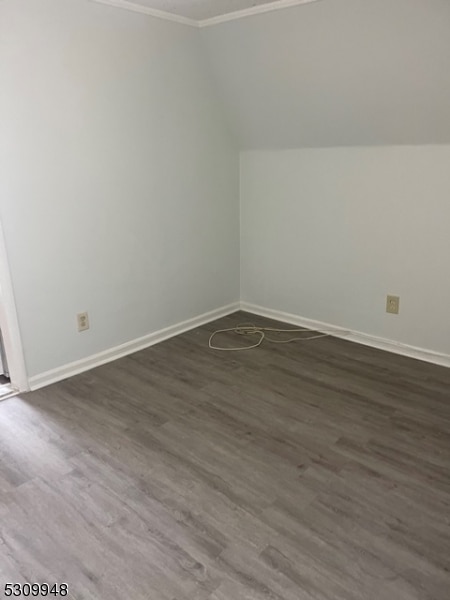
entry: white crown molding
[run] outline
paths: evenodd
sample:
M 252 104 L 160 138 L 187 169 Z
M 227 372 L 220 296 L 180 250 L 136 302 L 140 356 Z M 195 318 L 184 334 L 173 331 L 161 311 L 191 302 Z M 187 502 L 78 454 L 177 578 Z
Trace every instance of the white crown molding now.
M 239 310 L 239 302 L 236 302 L 179 323 L 98 353 L 94 355 L 89 356 L 78 361 L 72 362 L 34 376 L 29 379 L 29 389 L 35 390 L 110 362 L 153 345 L 210 322 L 233 313 Z
M 435 364 L 446 367 L 450 367 L 450 355 L 437 352 L 417 347 L 353 330 L 346 329 L 341 327 L 272 309 L 267 308 L 241 301 L 240 310 L 297 326 L 320 331 L 332 331 L 333 336 L 389 352 Z
M 238 19 L 256 15 L 299 5 L 307 4 L 320 1 L 321 0 L 277 0 L 266 4 L 255 6 L 249 9 L 245 9 L 199 21 L 197 23 L 200 28 L 207 27 Z
M 245 9 L 199 21 L 168 12 L 150 8 L 136 3 L 129 0 L 89 0 L 92 2 L 98 3 L 166 20 L 190 26 L 203 28 L 238 19 L 295 6 L 321 1 L 322 0 L 275 0 L 269 3 Z
M 195 20 L 190 19 L 185 17 L 167 12 L 154 9 L 126 0 L 89 0 L 93 2 L 110 6 L 146 15 L 194 27 L 198 27 L 199 23 Z

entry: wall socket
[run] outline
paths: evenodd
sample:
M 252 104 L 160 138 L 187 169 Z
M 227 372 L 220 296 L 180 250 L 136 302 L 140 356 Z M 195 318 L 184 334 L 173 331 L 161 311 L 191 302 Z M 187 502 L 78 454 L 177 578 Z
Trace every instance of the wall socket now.
M 386 304 L 386 312 L 392 314 L 399 314 L 399 306 L 400 300 L 399 296 L 387 295 Z
M 77 316 L 78 331 L 80 332 L 85 331 L 89 329 L 89 321 L 88 312 L 84 312 L 82 313 L 78 313 Z

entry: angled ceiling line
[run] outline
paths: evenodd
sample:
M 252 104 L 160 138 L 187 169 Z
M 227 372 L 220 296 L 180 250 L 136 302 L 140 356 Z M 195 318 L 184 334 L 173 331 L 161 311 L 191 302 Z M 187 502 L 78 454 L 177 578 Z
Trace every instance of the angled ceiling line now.
M 197 22 L 200 28 L 207 27 L 226 22 L 252 16 L 259 14 L 270 12 L 300 5 L 313 3 L 321 0 L 275 0 L 275 1 L 245 9 L 240 10 L 210 18 L 202 20 Z
M 93 2 L 142 14 L 194 27 L 198 27 L 199 23 L 198 21 L 179 15 L 164 11 L 158 10 L 127 0 L 89 0 Z
M 276 0 L 263 4 L 200 20 L 193 19 L 170 12 L 149 7 L 130 0 L 90 0 L 90 1 L 158 18 L 194 27 L 204 28 L 226 22 L 295 6 L 317 2 L 322 0 Z

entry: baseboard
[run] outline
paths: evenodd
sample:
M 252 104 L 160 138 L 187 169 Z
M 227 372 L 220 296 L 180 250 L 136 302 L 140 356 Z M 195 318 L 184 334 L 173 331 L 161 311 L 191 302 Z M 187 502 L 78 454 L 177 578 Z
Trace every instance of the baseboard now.
M 333 336 L 393 353 L 436 364 L 441 366 L 450 367 L 450 355 L 437 352 L 405 344 L 391 340 L 379 337 L 327 323 L 310 319 L 276 310 L 263 307 L 241 301 L 240 310 L 301 327 L 317 330 L 324 330 L 331 331 Z
M 311 329 L 331 331 L 334 336 L 375 348 L 432 363 L 450 368 L 450 355 L 428 350 L 345 328 L 324 322 L 313 320 L 307 318 L 245 302 L 236 302 L 179 323 L 82 359 L 34 376 L 29 379 L 29 386 L 31 390 L 35 390 L 112 361 L 148 347 L 237 311 L 240 310 L 294 325 Z
M 236 302 L 157 331 L 144 336 L 90 356 L 86 358 L 59 367 L 34 376 L 29 379 L 29 386 L 31 390 L 35 390 L 99 366 L 148 347 L 195 328 L 227 315 L 231 314 L 240 309 L 240 304 Z

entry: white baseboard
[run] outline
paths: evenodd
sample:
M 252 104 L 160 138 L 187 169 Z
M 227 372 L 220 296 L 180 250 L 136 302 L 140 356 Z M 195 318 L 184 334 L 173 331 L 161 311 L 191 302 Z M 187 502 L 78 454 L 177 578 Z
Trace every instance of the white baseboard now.
M 354 342 L 450 368 L 450 355 L 424 349 L 364 333 L 347 329 L 331 324 L 244 302 L 236 302 L 179 323 L 82 359 L 34 376 L 29 379 L 29 389 L 35 390 L 133 353 L 210 322 L 239 310 L 251 313 L 283 322 L 311 329 L 332 331 L 332 335 Z
M 157 331 L 144 336 L 90 356 L 86 358 L 59 367 L 34 376 L 29 379 L 29 386 L 31 390 L 35 390 L 99 366 L 148 347 L 227 315 L 231 314 L 240 309 L 240 304 L 236 302 Z
M 409 357 L 447 367 L 450 367 L 450 355 L 437 352 L 405 344 L 391 340 L 348 329 L 327 323 L 313 320 L 281 311 L 275 310 L 244 302 L 241 302 L 240 309 L 244 311 L 290 324 L 315 330 L 323 330 L 332 331 L 332 335 L 340 338 L 393 353 Z

